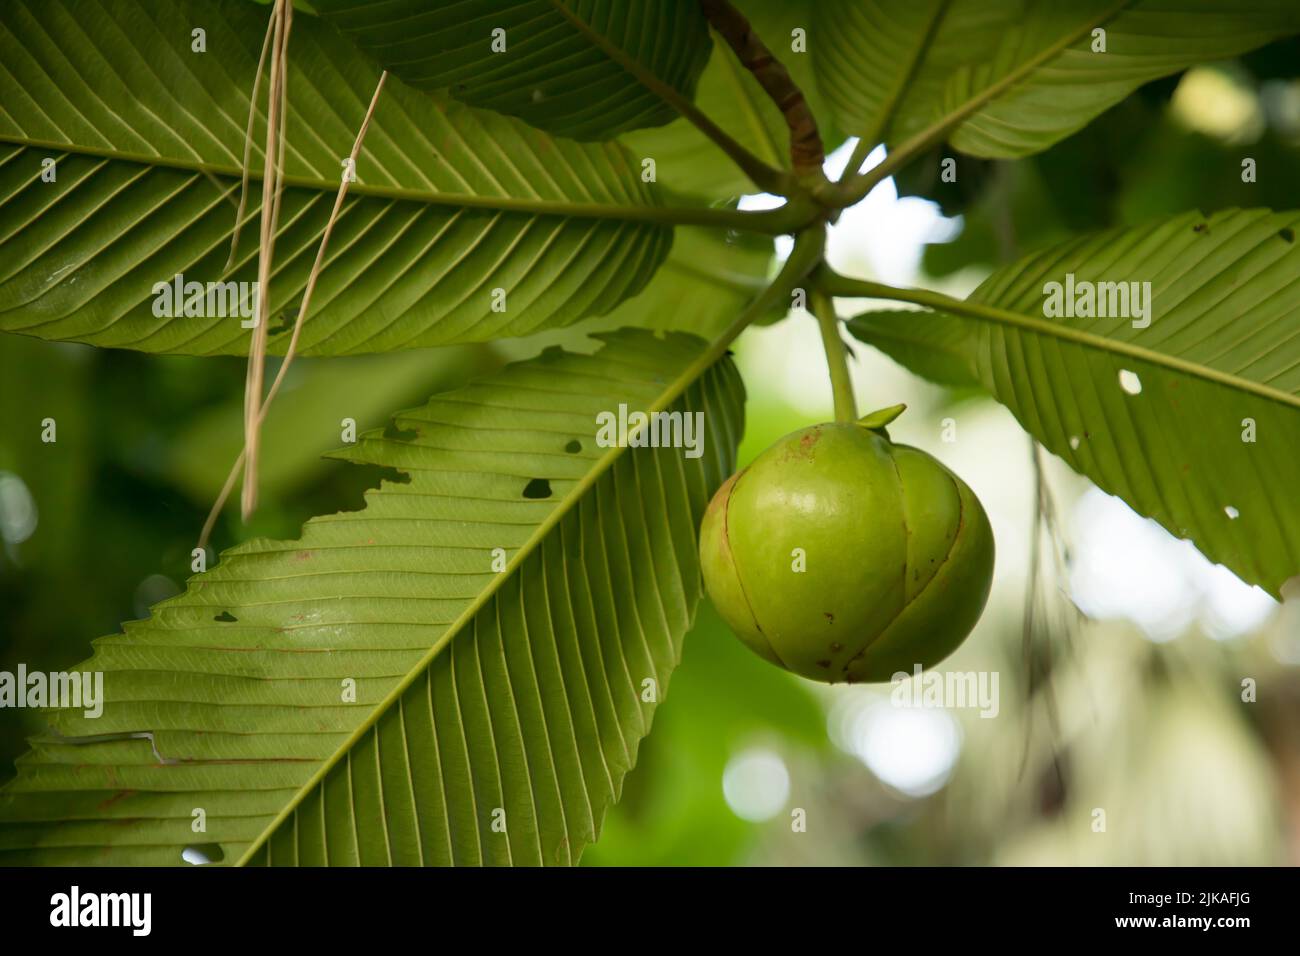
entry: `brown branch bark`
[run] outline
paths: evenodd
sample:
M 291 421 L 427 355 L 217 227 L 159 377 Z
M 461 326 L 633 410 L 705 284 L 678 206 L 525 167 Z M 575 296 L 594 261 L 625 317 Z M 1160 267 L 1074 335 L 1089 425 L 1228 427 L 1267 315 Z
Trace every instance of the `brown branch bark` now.
M 816 122 L 803 94 L 786 69 L 753 31 L 747 19 L 727 0 L 700 0 L 701 10 L 714 28 L 731 47 L 741 64 L 752 73 L 760 85 L 781 111 L 789 130 L 791 163 L 797 175 L 821 170 L 824 160 L 824 148 Z

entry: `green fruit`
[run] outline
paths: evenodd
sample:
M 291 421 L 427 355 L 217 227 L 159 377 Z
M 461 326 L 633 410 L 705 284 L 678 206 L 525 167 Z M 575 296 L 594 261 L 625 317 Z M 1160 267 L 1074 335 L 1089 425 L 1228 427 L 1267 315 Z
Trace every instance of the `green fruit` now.
M 888 682 L 896 672 L 932 666 L 952 652 L 974 627 L 986 602 L 992 578 L 994 543 L 986 513 L 969 487 L 925 451 L 891 443 L 882 428 L 902 407 L 869 415 L 859 423 L 817 425 L 785 436 L 725 483 L 711 500 L 701 528 L 700 549 L 704 583 L 719 612 L 746 645 L 769 661 L 808 678 L 828 682 Z

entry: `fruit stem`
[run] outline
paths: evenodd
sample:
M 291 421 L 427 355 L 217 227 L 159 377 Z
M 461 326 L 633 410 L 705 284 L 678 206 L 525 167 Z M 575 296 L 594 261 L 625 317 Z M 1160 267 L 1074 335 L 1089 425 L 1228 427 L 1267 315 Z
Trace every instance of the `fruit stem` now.
M 810 303 L 812 311 L 818 322 L 826 355 L 834 402 L 835 420 L 841 423 L 851 423 L 857 420 L 856 406 L 847 361 L 847 349 L 839 333 L 838 322 L 830 296 L 822 289 L 814 287 L 811 291 Z

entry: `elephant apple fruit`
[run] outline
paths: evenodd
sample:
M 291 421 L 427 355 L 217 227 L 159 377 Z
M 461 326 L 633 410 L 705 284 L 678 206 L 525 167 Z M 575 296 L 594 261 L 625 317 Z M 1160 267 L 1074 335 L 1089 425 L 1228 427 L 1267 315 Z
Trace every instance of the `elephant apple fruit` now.
M 699 537 L 703 580 L 716 608 L 737 636 L 759 656 L 804 677 L 825 682 L 879 682 L 939 663 L 967 637 L 981 615 L 991 586 L 995 545 L 987 515 L 969 486 L 932 456 L 916 448 L 891 442 L 884 426 L 903 409 L 897 405 L 854 422 L 817 424 L 783 437 L 721 486 L 707 508 Z

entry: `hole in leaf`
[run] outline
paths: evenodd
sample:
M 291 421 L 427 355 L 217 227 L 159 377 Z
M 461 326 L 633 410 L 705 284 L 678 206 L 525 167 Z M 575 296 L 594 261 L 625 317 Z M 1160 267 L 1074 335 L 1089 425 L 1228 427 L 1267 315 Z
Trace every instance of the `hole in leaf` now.
M 236 622 L 237 618 L 228 611 L 224 611 L 219 614 L 214 616 L 214 621 L 225 623 Z
M 1230 506 L 1225 506 L 1224 511 L 1230 520 L 1236 520 L 1240 515 L 1239 510 L 1234 507 L 1229 505 Z
M 412 441 L 417 438 L 419 434 L 416 429 L 402 429 L 398 428 L 395 420 L 390 420 L 386 425 L 383 433 L 383 437 L 388 439 L 404 441 Z
M 218 844 L 212 843 L 186 847 L 181 854 L 182 860 L 193 865 L 206 865 L 224 860 L 224 853 Z
M 567 453 L 574 454 L 579 452 L 583 449 L 581 444 L 577 439 L 571 440 L 566 444 L 564 449 Z
M 378 476 L 378 484 L 386 483 L 397 485 L 406 485 L 411 484 L 411 472 L 398 470 L 385 464 L 377 464 L 373 466 L 374 474 Z M 365 491 L 374 490 L 374 482 Z M 365 507 L 364 503 L 360 507 Z
M 1120 386 L 1127 394 L 1134 395 L 1140 394 L 1142 390 L 1142 384 L 1138 374 L 1126 369 L 1119 372 L 1118 377 Z
M 1069 444 L 1072 450 L 1077 450 L 1081 443 L 1081 439 L 1077 436 L 1071 436 L 1069 440 Z
M 551 487 L 548 479 L 540 478 L 535 478 L 530 480 L 523 490 L 523 497 L 529 499 L 542 499 L 549 498 L 552 493 Z
M 278 336 L 292 330 L 296 317 L 296 310 L 281 312 L 277 317 L 278 321 L 273 325 L 268 328 L 268 336 Z

